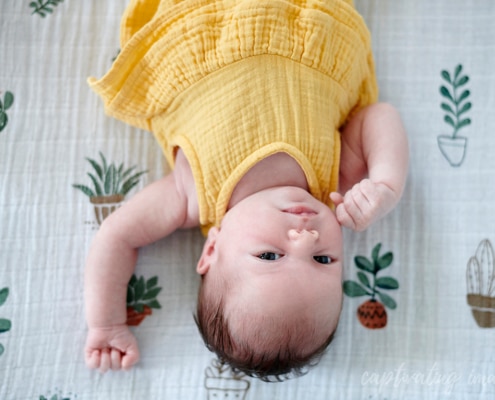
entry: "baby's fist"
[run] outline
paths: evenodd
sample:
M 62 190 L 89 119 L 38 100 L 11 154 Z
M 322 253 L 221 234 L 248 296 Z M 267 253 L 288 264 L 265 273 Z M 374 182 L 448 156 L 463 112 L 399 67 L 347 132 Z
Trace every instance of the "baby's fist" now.
M 374 222 L 389 212 L 395 205 L 397 201 L 397 195 L 386 185 L 382 183 L 375 183 L 368 179 L 365 179 L 354 185 L 344 196 L 335 192 L 331 193 L 330 197 L 336 206 L 336 215 L 337 219 L 342 226 L 358 231 L 363 231 Z
M 128 369 L 134 365 L 139 359 L 139 352 L 136 339 L 129 329 L 127 325 L 104 328 L 90 328 L 87 337 L 85 351 L 85 357 L 86 363 L 89 368 L 96 369 L 103 373 L 110 369 L 113 370 Z

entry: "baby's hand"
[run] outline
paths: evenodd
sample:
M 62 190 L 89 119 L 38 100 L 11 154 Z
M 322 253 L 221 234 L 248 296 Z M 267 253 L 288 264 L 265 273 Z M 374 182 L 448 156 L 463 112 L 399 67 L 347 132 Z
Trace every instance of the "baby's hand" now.
M 98 369 L 103 373 L 111 369 L 113 370 L 128 369 L 134 365 L 139 359 L 139 352 L 136 339 L 129 329 L 127 325 L 121 325 L 117 326 L 104 328 L 89 328 L 85 349 L 85 359 L 88 367 L 94 369 Z
M 343 196 L 336 192 L 331 193 L 330 197 L 336 206 L 336 215 L 337 219 L 342 226 L 358 231 L 363 231 L 374 222 L 385 215 L 395 206 L 398 197 L 387 185 L 380 183 L 373 183 L 370 179 L 365 179 L 356 184 Z

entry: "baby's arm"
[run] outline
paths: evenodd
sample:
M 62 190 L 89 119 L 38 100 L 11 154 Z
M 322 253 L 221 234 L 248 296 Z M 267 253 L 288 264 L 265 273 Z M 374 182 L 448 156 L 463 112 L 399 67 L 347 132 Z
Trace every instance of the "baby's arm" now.
M 85 268 L 85 296 L 86 318 L 89 329 L 85 349 L 85 357 L 88 367 L 97 368 L 104 372 L 109 369 L 127 369 L 138 361 L 139 355 L 136 341 L 126 324 L 126 302 L 127 286 L 134 270 L 137 258 L 138 248 L 164 237 L 183 226 L 193 226 L 188 218 L 187 196 L 173 173 L 148 186 L 106 219 L 97 233 L 90 249 Z
M 342 143 L 340 173 L 340 193 L 333 192 L 330 196 L 336 207 L 337 220 L 344 226 L 359 231 L 363 230 L 393 209 L 401 197 L 406 180 L 408 164 L 408 148 L 407 137 L 399 115 L 395 108 L 385 103 L 379 103 L 367 107 L 358 112 L 348 123 L 342 133 Z

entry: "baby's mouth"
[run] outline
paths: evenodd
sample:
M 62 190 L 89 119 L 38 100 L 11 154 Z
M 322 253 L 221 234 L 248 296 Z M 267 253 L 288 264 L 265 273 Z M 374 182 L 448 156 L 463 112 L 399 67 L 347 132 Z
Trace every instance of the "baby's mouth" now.
M 295 206 L 284 210 L 282 211 L 287 213 L 294 214 L 302 216 L 307 216 L 316 215 L 317 213 L 313 210 L 307 207 L 303 206 Z

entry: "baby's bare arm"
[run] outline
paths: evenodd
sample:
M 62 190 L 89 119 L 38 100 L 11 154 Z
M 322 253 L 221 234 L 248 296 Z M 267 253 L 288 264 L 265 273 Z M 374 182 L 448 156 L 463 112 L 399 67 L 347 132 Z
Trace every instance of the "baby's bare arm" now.
M 126 302 L 127 286 L 135 267 L 138 249 L 168 235 L 185 224 L 187 220 L 187 197 L 177 184 L 173 173 L 148 186 L 106 219 L 97 233 L 90 248 L 85 269 L 85 296 L 86 318 L 89 330 L 86 345 L 86 361 L 89 367 L 101 370 L 127 368 L 137 362 L 139 355 L 136 342 L 126 325 Z
M 407 137 L 398 112 L 391 105 L 380 103 L 366 107 L 353 117 L 344 129 L 342 135 L 342 144 L 340 174 L 340 193 L 332 193 L 331 197 L 337 207 L 336 211 L 337 217 L 342 225 L 357 230 L 364 230 L 372 223 L 386 214 L 394 208 L 402 195 L 407 175 L 408 161 L 408 148 Z

